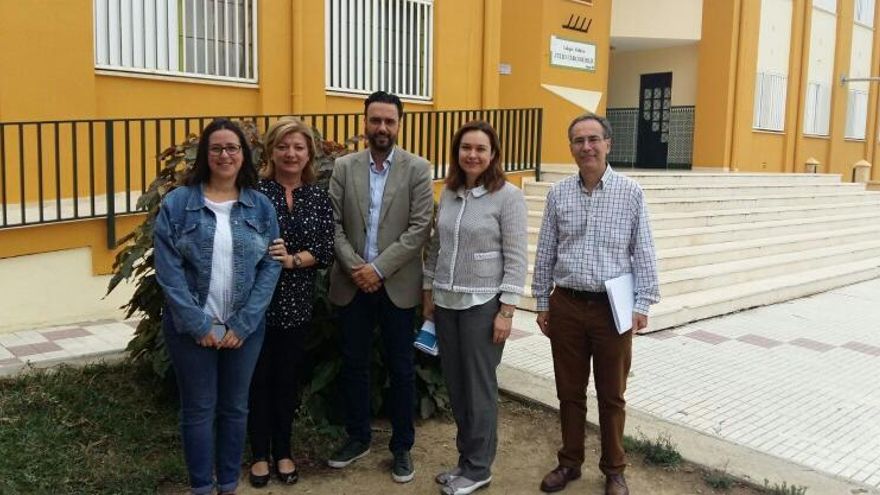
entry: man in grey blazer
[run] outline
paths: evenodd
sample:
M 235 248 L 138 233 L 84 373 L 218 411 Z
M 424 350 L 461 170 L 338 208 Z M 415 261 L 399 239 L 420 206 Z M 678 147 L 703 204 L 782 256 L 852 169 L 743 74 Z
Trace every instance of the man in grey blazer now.
M 371 401 L 369 376 L 373 329 L 379 325 L 391 383 L 387 410 L 391 416 L 392 434 L 389 447 L 394 457 L 391 477 L 402 484 L 412 480 L 414 471 L 410 450 L 414 442 L 415 375 L 413 365 L 413 331 L 414 309 L 421 295 L 422 273 L 422 249 L 428 237 L 433 211 L 433 200 L 430 165 L 427 161 L 395 146 L 403 105 L 397 96 L 379 90 L 365 100 L 365 129 L 370 149 L 336 159 L 329 190 L 335 218 L 335 245 L 336 261 L 331 270 L 329 299 L 339 307 L 343 361 L 342 371 L 348 441 L 327 461 L 331 467 L 340 468 L 369 453 L 371 437 L 370 419 Z

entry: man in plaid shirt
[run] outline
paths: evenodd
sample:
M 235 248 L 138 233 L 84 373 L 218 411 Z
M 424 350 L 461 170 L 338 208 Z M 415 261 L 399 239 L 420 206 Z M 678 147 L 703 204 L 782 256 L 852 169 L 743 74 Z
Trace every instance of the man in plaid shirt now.
M 635 181 L 612 170 L 605 160 L 611 146 L 611 128 L 606 118 L 586 113 L 574 119 L 568 131 L 571 152 L 580 172 L 553 185 L 548 195 L 541 227 L 535 264 L 532 292 L 537 301 L 538 323 L 543 333 L 550 338 L 555 372 L 563 444 L 558 453 L 558 466 L 544 477 L 540 487 L 545 492 L 561 491 L 571 481 L 580 477 L 585 454 L 586 389 L 592 360 L 598 402 L 601 443 L 600 469 L 606 476 L 605 493 L 609 495 L 629 494 L 623 472 L 626 464 L 623 442 L 625 415 L 624 393 L 631 362 L 633 331 L 618 334 L 603 282 L 628 273 L 634 276 L 635 302 L 631 328 L 636 332 L 647 326 L 649 305 L 660 301 L 655 251 L 643 192 Z

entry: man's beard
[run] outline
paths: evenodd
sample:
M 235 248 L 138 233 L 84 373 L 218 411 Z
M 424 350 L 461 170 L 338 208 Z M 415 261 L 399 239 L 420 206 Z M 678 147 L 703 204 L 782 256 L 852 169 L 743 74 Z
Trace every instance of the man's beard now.
M 368 135 L 368 141 L 371 149 L 376 151 L 383 152 L 389 151 L 394 145 L 396 141 L 396 137 L 391 135 L 384 135 L 387 139 L 387 144 L 381 144 L 378 142 L 379 134 L 374 134 L 372 135 Z

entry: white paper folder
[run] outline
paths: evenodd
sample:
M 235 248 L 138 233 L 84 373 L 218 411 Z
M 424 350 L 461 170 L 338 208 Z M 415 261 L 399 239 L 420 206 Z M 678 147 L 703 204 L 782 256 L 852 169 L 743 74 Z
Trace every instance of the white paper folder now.
M 635 298 L 634 285 L 634 279 L 632 273 L 628 273 L 604 282 L 606 290 L 611 307 L 617 329 L 620 335 L 632 329 L 632 322 Z

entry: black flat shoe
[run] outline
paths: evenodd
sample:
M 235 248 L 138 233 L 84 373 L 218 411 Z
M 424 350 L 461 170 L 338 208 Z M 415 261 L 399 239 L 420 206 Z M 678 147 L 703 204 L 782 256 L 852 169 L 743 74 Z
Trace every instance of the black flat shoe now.
M 251 486 L 255 488 L 261 488 L 265 487 L 268 483 L 270 478 L 270 474 L 268 473 L 264 475 L 257 475 L 252 472 L 253 464 L 249 470 L 248 480 Z M 264 461 L 256 461 L 254 464 L 257 462 L 266 462 Z
M 299 475 L 297 467 L 295 466 L 293 471 L 289 472 L 281 472 L 277 467 L 277 462 L 276 465 L 276 474 L 279 480 L 283 483 L 290 485 L 294 484 L 299 480 Z

